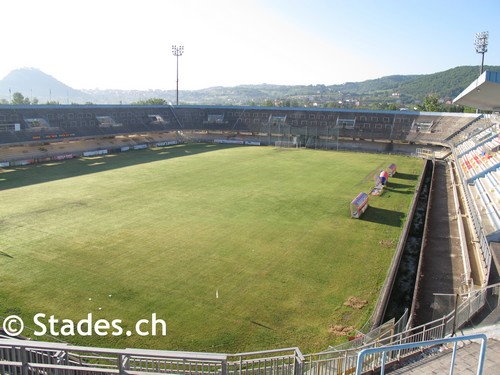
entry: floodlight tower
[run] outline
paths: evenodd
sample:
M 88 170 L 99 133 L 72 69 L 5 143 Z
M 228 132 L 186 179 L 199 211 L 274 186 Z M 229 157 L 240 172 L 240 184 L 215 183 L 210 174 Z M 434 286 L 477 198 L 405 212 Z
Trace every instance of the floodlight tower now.
M 488 39 L 489 35 L 488 31 L 484 32 L 480 32 L 476 33 L 474 46 L 475 45 L 476 52 L 482 55 L 482 60 L 480 70 L 480 76 L 483 72 L 484 62 L 484 55 L 487 51 L 488 43 Z
M 182 55 L 184 51 L 184 46 L 180 46 L 172 45 L 172 52 L 175 57 L 176 55 L 177 65 L 177 70 L 176 89 L 176 105 L 180 104 L 179 103 L 179 72 L 178 74 L 179 69 L 179 65 L 178 60 L 179 62 L 179 56 L 183 56 Z

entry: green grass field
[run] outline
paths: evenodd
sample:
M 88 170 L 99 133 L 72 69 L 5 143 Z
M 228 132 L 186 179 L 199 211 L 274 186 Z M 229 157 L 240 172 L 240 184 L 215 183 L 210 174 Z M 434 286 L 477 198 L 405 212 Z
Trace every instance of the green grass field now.
M 95 318 L 122 319 L 124 329 L 131 329 L 136 321 L 155 313 L 166 322 L 168 331 L 165 337 L 118 336 L 66 337 L 61 338 L 81 345 L 220 352 L 238 352 L 297 346 L 304 352 L 319 351 L 340 340 L 328 331 L 331 325 L 361 326 L 371 315 L 397 243 L 422 165 L 422 160 L 398 156 L 304 150 L 195 144 L 185 145 L 12 169 L 0 174 L 0 317 L 15 314 L 22 316 L 27 327 L 36 328 L 32 318 L 39 312 L 78 322 L 92 312 Z M 368 192 L 373 183 L 372 175 L 392 162 L 398 164 L 398 175 L 391 179 L 384 195 L 370 198 L 370 206 L 361 220 L 350 219 L 349 202 L 361 191 Z M 343 305 L 351 295 L 368 301 L 368 305 L 360 310 Z

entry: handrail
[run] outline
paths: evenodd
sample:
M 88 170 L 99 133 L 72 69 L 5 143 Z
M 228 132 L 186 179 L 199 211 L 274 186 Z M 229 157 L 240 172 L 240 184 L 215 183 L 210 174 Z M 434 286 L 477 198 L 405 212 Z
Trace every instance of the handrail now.
M 453 337 L 435 340 L 428 342 L 423 341 L 412 343 L 364 349 L 359 353 L 356 365 L 356 375 L 361 375 L 364 370 L 369 370 L 365 367 L 363 367 L 363 360 L 365 356 L 383 353 L 379 360 L 380 370 L 381 375 L 385 375 L 385 368 L 387 352 L 406 350 L 411 349 L 428 347 L 450 343 L 454 343 L 452 359 L 450 365 L 450 374 L 453 373 L 454 364 L 456 356 L 457 346 L 457 342 L 468 340 L 481 340 L 481 344 L 480 353 L 478 361 L 477 375 L 481 375 L 483 368 L 485 356 L 487 337 L 485 334 L 477 334 L 473 335 Z M 374 369 L 373 367 L 379 367 L 372 363 L 372 368 L 370 370 Z

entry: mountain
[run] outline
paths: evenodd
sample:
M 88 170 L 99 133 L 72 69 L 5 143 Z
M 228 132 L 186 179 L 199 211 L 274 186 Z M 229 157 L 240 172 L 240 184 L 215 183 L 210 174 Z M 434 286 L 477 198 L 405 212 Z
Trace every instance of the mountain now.
M 80 102 L 89 100 L 89 96 L 81 91 L 74 89 L 59 81 L 55 78 L 35 68 L 20 68 L 12 71 L 0 81 L 0 99 L 4 99 L 9 100 L 12 93 L 19 92 L 25 97 L 32 99 L 37 98 L 41 104 L 50 101 L 57 101 L 62 104 L 74 102 Z
M 395 75 L 359 82 L 348 82 L 337 85 L 274 85 L 270 84 L 248 85 L 241 85 L 233 87 L 214 87 L 197 90 L 181 90 L 179 94 L 180 104 L 225 105 L 275 105 L 292 106 L 313 105 L 326 106 L 353 105 L 360 102 L 360 107 L 372 107 L 382 103 L 396 103 L 400 106 L 421 102 L 429 94 L 435 95 L 444 101 L 451 100 L 466 88 L 479 74 L 479 66 L 461 66 L 437 73 L 421 75 Z M 69 103 L 126 104 L 142 101 L 152 98 L 160 98 L 174 104 L 176 96 L 175 90 L 76 90 L 37 69 L 16 69 L 0 81 L 0 100 L 10 100 L 10 93 L 20 92 L 26 97 L 37 97 L 40 103 L 45 103 L 50 100 L 65 104 Z M 486 66 L 484 70 L 500 71 L 500 66 Z

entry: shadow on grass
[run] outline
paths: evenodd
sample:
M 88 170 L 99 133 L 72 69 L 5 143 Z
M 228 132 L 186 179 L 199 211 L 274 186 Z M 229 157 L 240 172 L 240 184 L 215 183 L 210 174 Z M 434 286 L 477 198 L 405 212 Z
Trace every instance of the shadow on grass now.
M 399 194 L 411 195 L 415 194 L 415 191 L 411 190 L 406 190 L 391 189 L 390 187 L 386 187 L 384 188 L 385 192 L 393 192 Z
M 408 180 L 412 180 L 416 181 L 418 179 L 418 175 L 416 174 L 409 174 L 397 172 L 397 173 L 395 176 L 395 178 Z
M 2 251 L 0 251 L 0 256 L 6 256 L 4 257 L 12 258 L 13 260 L 14 257 Z
M 393 182 L 390 179 L 385 188 L 387 189 L 396 190 L 402 189 L 406 189 L 410 188 L 413 189 L 412 193 L 414 193 L 415 186 L 414 185 L 410 185 L 398 183 Z
M 361 218 L 361 220 L 365 221 L 372 222 L 379 224 L 383 224 L 396 227 L 401 227 L 403 221 L 406 215 L 402 212 L 388 210 L 386 209 L 369 206 Z
M 58 161 L 53 161 L 41 164 L 26 166 L 11 167 L 4 169 L 4 173 L 0 173 L 0 191 L 68 178 L 95 173 L 168 159 L 199 154 L 207 152 L 236 147 L 246 147 L 239 145 L 201 144 L 182 144 L 173 146 L 152 149 L 129 151 L 124 153 L 110 154 L 98 156 Z

